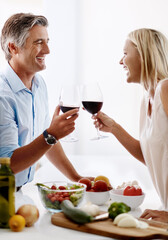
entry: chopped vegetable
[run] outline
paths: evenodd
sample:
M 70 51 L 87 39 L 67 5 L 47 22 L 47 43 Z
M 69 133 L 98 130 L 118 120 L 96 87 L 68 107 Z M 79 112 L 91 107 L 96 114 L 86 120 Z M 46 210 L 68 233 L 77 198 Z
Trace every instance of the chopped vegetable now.
M 42 197 L 42 202 L 47 209 L 50 210 L 61 210 L 60 203 L 65 200 L 70 200 L 73 204 L 74 206 L 78 206 L 78 205 L 82 200 L 84 196 L 84 186 L 76 184 L 72 184 L 68 183 L 67 185 L 63 186 L 64 185 L 59 186 L 53 185 L 50 187 L 40 183 L 37 183 L 38 189 L 40 193 L 41 199 Z
M 80 208 L 80 209 L 84 211 L 90 215 L 94 217 L 95 216 L 99 214 L 100 213 L 100 209 L 99 206 L 96 205 L 91 203 L 92 202 L 87 202 L 87 203 Z
M 125 227 L 123 228 L 132 227 L 143 229 L 148 228 L 149 224 L 148 226 L 148 223 L 141 221 L 140 221 L 131 215 L 126 213 L 122 213 L 122 214 L 117 215 L 113 222 L 113 223 L 119 227 Z
M 108 209 L 109 215 L 109 217 L 113 219 L 113 221 L 115 217 L 120 214 L 123 213 L 129 212 L 131 209 L 129 206 L 124 203 L 120 202 L 113 202 Z

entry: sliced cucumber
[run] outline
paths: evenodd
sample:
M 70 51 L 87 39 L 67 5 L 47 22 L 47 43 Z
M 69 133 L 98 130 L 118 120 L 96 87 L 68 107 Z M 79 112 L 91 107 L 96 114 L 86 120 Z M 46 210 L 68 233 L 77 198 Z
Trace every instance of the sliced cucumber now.
M 93 221 L 93 217 L 88 214 L 82 210 L 75 207 L 74 206 L 71 201 L 67 200 L 64 200 L 61 204 L 61 208 L 66 217 L 75 222 L 76 223 L 81 224 L 88 223 L 92 221 Z

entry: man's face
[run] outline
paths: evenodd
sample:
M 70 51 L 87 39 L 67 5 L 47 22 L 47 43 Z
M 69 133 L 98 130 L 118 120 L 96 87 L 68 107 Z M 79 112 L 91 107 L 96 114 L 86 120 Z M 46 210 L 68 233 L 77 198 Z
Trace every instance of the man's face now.
M 48 45 L 48 41 L 49 41 L 48 35 L 47 28 L 43 26 L 36 25 L 29 31 L 29 35 L 24 46 L 24 47 L 18 49 L 18 53 L 14 56 L 13 56 L 15 64 L 17 65 L 17 69 L 21 69 L 19 70 L 24 71 L 26 72 L 24 73 L 33 74 L 46 68 L 45 62 L 45 58 L 46 54 L 49 54 L 50 52 Z

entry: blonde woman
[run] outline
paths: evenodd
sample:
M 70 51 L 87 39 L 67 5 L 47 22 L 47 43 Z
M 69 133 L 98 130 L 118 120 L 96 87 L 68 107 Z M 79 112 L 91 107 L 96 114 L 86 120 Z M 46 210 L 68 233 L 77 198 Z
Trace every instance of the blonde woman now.
M 140 83 L 144 88 L 144 98 L 143 96 L 140 112 L 140 119 L 139 140 L 136 139 L 129 135 L 119 124 L 102 112 L 99 112 L 95 118 L 94 124 L 102 131 L 112 133 L 119 141 L 134 157 L 147 166 L 154 185 L 163 205 L 165 211 L 151 210 L 148 209 L 140 216 L 148 219 L 151 218 L 158 221 L 168 222 L 168 196 L 168 40 L 161 32 L 151 29 L 138 29 L 129 34 L 124 47 L 124 55 L 120 61 L 120 63 L 126 71 L 127 81 L 129 83 Z

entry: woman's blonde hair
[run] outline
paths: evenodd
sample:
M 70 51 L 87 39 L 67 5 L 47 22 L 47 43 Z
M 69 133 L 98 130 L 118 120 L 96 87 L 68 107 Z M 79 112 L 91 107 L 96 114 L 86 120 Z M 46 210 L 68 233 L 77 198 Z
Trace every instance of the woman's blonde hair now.
M 141 82 L 145 88 L 146 90 L 150 88 L 154 88 L 155 89 L 157 82 L 163 79 L 168 78 L 168 39 L 160 32 L 153 29 L 152 29 L 142 28 L 144 29 L 139 29 L 131 32 L 128 36 L 128 39 L 132 41 L 135 46 L 136 46 L 141 58 Z

